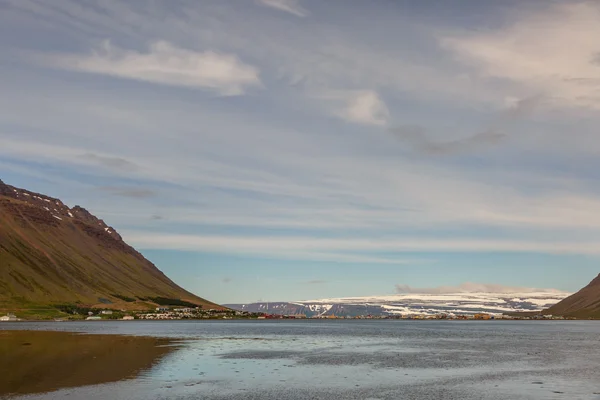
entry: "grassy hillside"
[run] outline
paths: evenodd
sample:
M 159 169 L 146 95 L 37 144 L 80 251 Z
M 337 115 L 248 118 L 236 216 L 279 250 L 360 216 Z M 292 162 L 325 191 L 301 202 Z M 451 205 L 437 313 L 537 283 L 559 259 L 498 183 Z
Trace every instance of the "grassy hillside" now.
M 116 231 L 80 207 L 70 209 L 58 200 L 7 186 L 0 181 L 4 188 L 0 193 L 0 309 L 31 308 L 56 304 L 74 303 L 111 308 L 144 309 L 156 304 L 155 299 L 163 299 L 162 303 L 169 303 L 164 299 L 173 299 L 173 304 L 190 303 L 209 308 L 221 308 L 215 304 L 186 291 L 174 283 L 149 261 L 122 240 Z
M 590 284 L 576 293 L 560 302 L 546 311 L 548 313 L 555 315 L 560 315 L 579 318 L 596 318 L 600 319 L 600 274 Z

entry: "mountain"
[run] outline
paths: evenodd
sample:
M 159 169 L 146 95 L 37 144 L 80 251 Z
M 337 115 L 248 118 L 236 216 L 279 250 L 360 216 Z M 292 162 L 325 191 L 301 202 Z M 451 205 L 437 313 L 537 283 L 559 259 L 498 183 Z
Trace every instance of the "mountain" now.
M 566 298 L 546 311 L 549 314 L 567 316 L 581 318 L 600 318 L 600 275 L 598 275 L 591 283 L 573 295 Z
M 404 294 L 384 296 L 326 299 L 306 301 L 239 304 L 230 304 L 224 305 L 230 308 L 242 311 L 289 315 L 305 315 L 309 317 L 328 316 L 347 317 L 365 315 L 382 316 L 405 315 L 433 315 L 443 313 L 453 313 L 459 315 L 466 315 L 480 313 L 488 313 L 499 314 L 511 312 L 521 312 L 540 311 L 555 304 L 570 294 L 551 290 L 550 292 L 519 293 L 468 293 L 436 294 Z
M 175 284 L 154 265 L 124 241 L 115 229 L 80 206 L 70 208 L 58 199 L 8 185 L 0 180 L 0 309 L 14 307 L 28 308 L 43 305 L 72 304 L 77 303 L 89 306 L 99 306 L 110 308 L 146 309 L 157 304 L 171 305 L 193 304 L 209 308 L 221 309 L 222 307 L 194 295 Z

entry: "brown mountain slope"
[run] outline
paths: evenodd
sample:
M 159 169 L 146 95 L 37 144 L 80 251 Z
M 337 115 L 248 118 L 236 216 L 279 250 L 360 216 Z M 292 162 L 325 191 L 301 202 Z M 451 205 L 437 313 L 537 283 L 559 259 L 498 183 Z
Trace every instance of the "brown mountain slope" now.
M 215 304 L 198 297 L 178 286 L 133 248 L 125 243 L 115 230 L 79 206 L 70 208 L 57 199 L 7 185 L 0 181 L 0 308 L 15 306 L 78 303 L 117 308 L 146 308 L 158 298 L 178 299 L 208 308 L 222 308 Z
M 590 284 L 571 296 L 568 297 L 547 310 L 546 312 L 553 315 L 560 315 L 581 318 L 600 318 L 600 274 Z

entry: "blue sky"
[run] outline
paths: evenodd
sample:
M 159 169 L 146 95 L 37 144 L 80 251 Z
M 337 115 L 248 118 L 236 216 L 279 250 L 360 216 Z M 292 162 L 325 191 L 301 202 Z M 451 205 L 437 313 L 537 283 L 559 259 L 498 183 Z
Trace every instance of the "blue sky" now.
M 178 283 L 200 295 L 218 302 L 274 301 L 393 293 L 397 284 L 425 288 L 470 282 L 576 291 L 599 273 L 600 239 L 600 137 L 600 5 L 592 1 L 370 1 L 250 0 L 226 1 L 0 0 L 0 178 L 10 184 L 55 196 L 72 206 L 79 203 L 106 221 Z

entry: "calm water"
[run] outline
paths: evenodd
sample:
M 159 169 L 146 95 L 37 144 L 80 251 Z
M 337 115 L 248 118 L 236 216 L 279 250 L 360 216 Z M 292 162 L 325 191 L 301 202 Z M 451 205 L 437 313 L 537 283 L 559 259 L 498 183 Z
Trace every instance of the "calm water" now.
M 591 321 L 574 322 L 434 321 L 245 321 L 207 322 L 196 322 L 1 323 L 0 329 L 60 330 L 99 334 L 149 335 L 182 339 L 181 347 L 165 356 L 153 367 L 134 378 L 113 383 L 59 390 L 51 393 L 23 396 L 18 399 L 342 399 L 600 399 L 600 323 Z

